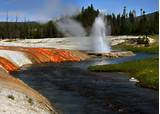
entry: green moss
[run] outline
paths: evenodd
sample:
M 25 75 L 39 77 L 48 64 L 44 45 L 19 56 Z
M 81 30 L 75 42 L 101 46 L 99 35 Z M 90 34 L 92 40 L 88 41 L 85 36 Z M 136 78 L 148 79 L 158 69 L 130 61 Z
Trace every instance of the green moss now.
M 158 89 L 159 80 L 158 75 L 159 75 L 158 72 L 159 72 L 158 69 L 158 65 L 159 61 L 158 57 L 154 57 L 154 58 L 145 59 L 143 60 L 139 60 L 128 62 L 117 64 L 107 65 L 103 65 L 91 66 L 90 65 L 89 70 L 99 72 L 127 72 L 131 74 L 131 76 L 137 78 L 140 82 L 139 84 L 142 86 L 150 88 Z

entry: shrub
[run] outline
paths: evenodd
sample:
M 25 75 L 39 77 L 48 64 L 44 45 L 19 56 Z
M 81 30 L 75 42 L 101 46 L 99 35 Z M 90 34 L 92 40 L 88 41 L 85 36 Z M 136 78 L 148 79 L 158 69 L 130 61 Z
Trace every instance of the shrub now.
M 15 99 L 13 95 L 8 95 L 8 98 L 14 100 Z

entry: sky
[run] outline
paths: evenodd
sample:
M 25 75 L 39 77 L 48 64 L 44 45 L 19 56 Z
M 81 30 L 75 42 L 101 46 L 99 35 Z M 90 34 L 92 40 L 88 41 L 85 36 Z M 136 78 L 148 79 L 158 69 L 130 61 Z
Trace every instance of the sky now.
M 41 22 L 46 21 L 51 19 L 55 19 L 61 16 L 66 15 L 72 15 L 78 12 L 83 6 L 86 7 L 91 4 L 93 4 L 94 8 L 109 14 L 113 13 L 118 14 L 123 12 L 123 7 L 126 6 L 128 12 L 131 10 L 135 9 L 138 15 L 140 14 L 140 10 L 141 8 L 145 10 L 147 14 L 159 10 L 159 0 L 0 0 L 0 21 L 5 21 L 8 13 L 8 20 L 11 21 L 15 21 L 17 18 L 19 22 L 20 21 L 43 21 Z

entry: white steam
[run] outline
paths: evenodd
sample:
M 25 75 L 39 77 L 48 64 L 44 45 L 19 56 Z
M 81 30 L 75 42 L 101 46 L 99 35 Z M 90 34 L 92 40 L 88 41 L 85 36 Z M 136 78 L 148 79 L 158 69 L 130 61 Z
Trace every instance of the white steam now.
M 76 4 L 75 2 L 69 3 L 65 2 L 61 0 L 44 0 L 44 2 L 43 6 L 38 12 L 38 17 L 37 15 L 39 23 L 43 23 L 41 24 L 48 22 L 50 20 L 54 20 L 52 19 L 57 20 L 59 18 L 61 19 L 57 21 L 57 28 L 63 33 L 67 36 L 85 36 L 86 34 L 85 30 L 84 29 L 79 22 L 78 22 L 73 19 L 69 18 L 70 15 L 70 17 L 79 13 L 80 12 L 79 8 Z M 61 18 L 61 17 L 65 17 L 66 18 Z
M 104 17 L 101 13 L 97 18 L 96 16 L 95 22 L 93 24 L 91 37 L 92 37 L 93 42 L 92 46 L 93 44 L 92 48 L 94 52 L 99 53 L 103 53 L 110 52 L 111 48 L 110 50 L 111 47 L 110 47 L 108 38 L 106 37 L 106 33 L 110 31 L 106 30 L 107 29 L 109 28 L 107 27 L 106 26 L 107 19 L 105 23 L 105 21 Z
M 86 34 L 85 30 L 84 29 L 79 22 L 78 22 L 73 19 L 66 17 L 67 18 L 60 19 L 57 23 L 57 25 L 58 29 L 62 32 L 67 36 L 85 36 Z

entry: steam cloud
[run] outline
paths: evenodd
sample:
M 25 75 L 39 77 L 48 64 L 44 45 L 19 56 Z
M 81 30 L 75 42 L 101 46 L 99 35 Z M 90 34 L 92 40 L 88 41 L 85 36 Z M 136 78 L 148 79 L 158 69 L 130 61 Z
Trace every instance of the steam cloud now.
M 57 24 L 58 29 L 63 32 L 66 36 L 85 36 L 86 34 L 85 30 L 84 29 L 79 22 L 76 21 L 72 19 L 67 17 L 68 18 L 64 18 L 58 21 Z
M 42 11 L 38 13 L 39 15 L 38 17 L 42 20 L 39 20 L 39 23 L 45 23 L 49 20 L 53 19 L 53 18 L 57 20 L 60 17 L 64 17 L 66 18 L 59 19 L 56 24 L 57 24 L 57 28 L 63 33 L 67 36 L 85 36 L 86 34 L 85 30 L 84 29 L 79 22 L 78 22 L 73 19 L 69 18 L 69 16 L 71 16 L 75 15 L 79 13 L 79 8 L 74 2 L 72 3 L 64 3 L 64 1 L 60 0 L 45 0 L 44 3 L 43 10 L 40 10 Z
M 71 3 L 67 3 L 62 0 L 44 0 L 44 4 L 42 8 L 41 7 L 41 12 L 37 13 L 40 15 L 38 17 L 43 20 L 40 20 L 40 23 L 44 23 L 43 19 L 44 20 L 47 22 L 47 21 L 53 19 L 53 18 L 57 20 L 56 23 L 58 29 L 67 36 L 84 36 L 86 35 L 86 31 L 85 30 L 81 25 L 80 23 L 75 20 L 71 18 L 68 18 L 79 13 L 79 8 L 76 4 L 76 2 Z M 106 32 L 107 32 L 108 35 L 110 32 L 110 26 L 106 26 L 108 27 Z M 64 17 L 59 19 L 58 19 L 59 17 Z

